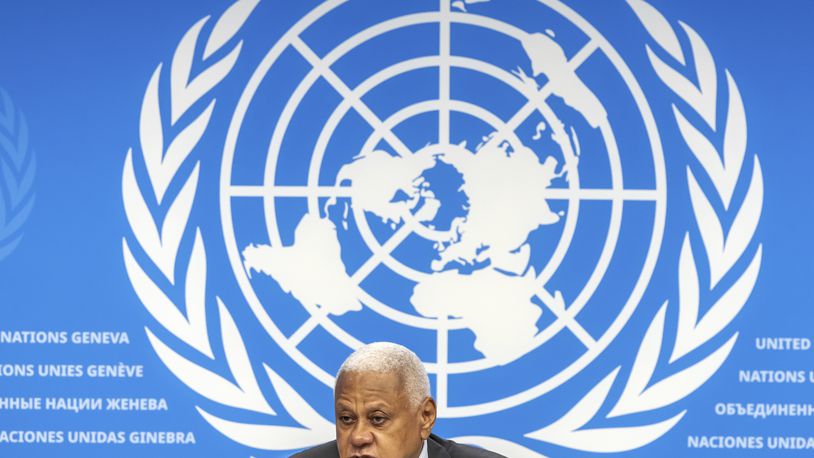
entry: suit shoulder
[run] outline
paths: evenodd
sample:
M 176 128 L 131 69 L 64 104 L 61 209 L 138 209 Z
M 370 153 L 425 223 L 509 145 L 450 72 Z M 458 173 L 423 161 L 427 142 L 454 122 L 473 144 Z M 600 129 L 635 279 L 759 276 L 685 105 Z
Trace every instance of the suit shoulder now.
M 486 450 L 466 445 L 460 444 L 450 440 L 446 440 L 434 435 L 430 435 L 430 441 L 434 441 L 440 448 L 446 452 L 450 458 L 507 458 L 502 455 Z M 429 458 L 434 458 L 432 452 Z
M 502 455 L 487 450 L 465 445 L 455 443 L 454 447 L 450 449 L 450 458 L 507 458 Z
M 332 441 L 327 443 L 308 449 L 293 455 L 289 458 L 339 458 L 336 441 Z

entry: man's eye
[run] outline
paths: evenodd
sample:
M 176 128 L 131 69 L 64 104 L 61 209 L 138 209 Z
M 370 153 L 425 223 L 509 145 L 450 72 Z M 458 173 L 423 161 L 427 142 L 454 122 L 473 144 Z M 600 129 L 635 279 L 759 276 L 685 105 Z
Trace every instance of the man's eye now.
M 382 426 L 387 420 L 387 418 L 383 416 L 376 415 L 371 417 L 371 423 L 375 426 Z
M 342 415 L 340 416 L 339 417 L 339 421 L 345 425 L 349 425 L 353 423 L 354 419 L 352 416 L 348 415 Z

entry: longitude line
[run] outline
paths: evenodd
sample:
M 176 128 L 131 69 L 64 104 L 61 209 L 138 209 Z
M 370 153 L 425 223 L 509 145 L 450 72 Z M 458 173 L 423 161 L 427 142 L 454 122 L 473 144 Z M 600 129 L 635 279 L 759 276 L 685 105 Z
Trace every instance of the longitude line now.
M 564 307 L 564 304 L 558 304 L 555 298 L 546 290 L 543 287 L 537 295 L 551 312 L 556 316 L 558 320 L 563 320 L 565 325 L 574 335 L 579 340 L 590 350 L 596 343 L 596 341 L 574 318 Z
M 450 115 L 451 71 L 450 63 L 451 47 L 451 29 L 450 6 L 449 0 L 440 0 L 439 43 L 439 98 L 440 104 L 439 113 L 438 140 L 441 145 L 447 145 L 450 141 Z
M 384 257 L 394 250 L 406 237 L 410 235 L 413 231 L 410 225 L 404 224 L 382 245 L 380 250 L 376 252 L 351 275 L 351 279 L 358 285 L 382 262 Z
M 405 157 L 412 155 L 412 151 L 389 129 L 385 128 L 383 123 L 367 105 L 359 98 L 355 97 L 351 89 L 343 82 L 341 78 L 329 68 L 299 36 L 292 38 L 292 45 L 323 77 L 344 99 L 349 100 L 354 108 L 375 130 L 383 132 L 383 137 L 395 150 L 400 155 Z
M 549 82 L 543 85 L 533 99 L 527 101 L 506 123 L 506 129 L 497 132 L 489 141 L 492 144 L 503 142 L 506 138 L 507 130 L 511 131 L 517 128 L 534 110 L 534 105 L 537 101 L 546 99 L 552 92 L 551 83 Z M 594 40 L 591 40 L 582 47 L 569 61 L 569 66 L 575 69 L 579 67 L 598 47 Z

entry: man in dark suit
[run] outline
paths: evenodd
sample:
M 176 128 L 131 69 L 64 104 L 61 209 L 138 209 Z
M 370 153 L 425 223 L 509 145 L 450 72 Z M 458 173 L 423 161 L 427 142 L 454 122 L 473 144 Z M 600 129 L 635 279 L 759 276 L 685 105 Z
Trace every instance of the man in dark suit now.
M 431 434 L 436 418 L 436 403 L 429 394 L 429 380 L 423 365 L 414 353 L 400 345 L 380 341 L 361 348 L 348 357 L 339 370 L 335 387 L 336 440 L 294 455 L 293 458 L 506 458 L 495 453 L 445 440 Z

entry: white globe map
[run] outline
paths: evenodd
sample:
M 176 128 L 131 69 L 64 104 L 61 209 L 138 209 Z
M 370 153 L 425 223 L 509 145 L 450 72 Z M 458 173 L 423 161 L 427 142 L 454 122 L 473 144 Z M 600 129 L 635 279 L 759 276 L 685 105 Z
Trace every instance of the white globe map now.
M 354 210 L 373 214 L 394 229 L 402 223 L 435 231 L 438 211 L 446 203 L 434 194 L 424 173 L 440 163 L 453 167 L 463 179 L 460 190 L 467 197 L 463 215 L 455 218 L 433 245 L 437 256 L 430 262 L 432 273 L 416 283 L 409 302 L 421 316 L 429 318 L 456 317 L 475 334 L 474 348 L 488 359 L 500 363 L 513 360 L 533 347 L 533 341 L 539 330 L 536 324 L 544 310 L 531 300 L 540 287 L 534 267 L 530 265 L 529 234 L 540 227 L 560 222 L 562 214 L 551 211 L 544 192 L 556 178 L 568 177 L 568 164 L 560 165 L 555 156 L 536 152 L 528 146 L 503 140 L 494 132 L 472 151 L 465 145 L 430 145 L 410 155 L 400 156 L 381 150 L 363 151 L 340 169 L 334 186 L 350 186 L 351 205 Z M 249 245 L 242 252 L 246 269 L 271 276 L 283 290 L 311 309 L 317 308 L 328 314 L 339 315 L 363 309 L 354 283 L 341 259 L 341 247 L 335 222 L 318 214 L 308 213 L 298 223 L 291 246 Z M 529 34 L 521 43 L 529 58 L 532 76 L 527 76 L 521 64 L 514 73 L 526 87 L 536 92 L 540 90 L 534 77 L 541 75 L 547 78 L 553 94 L 580 113 L 593 128 L 606 116 L 598 99 L 568 66 L 565 54 L 553 37 L 553 32 Z M 561 146 L 575 139 L 553 133 L 551 138 Z M 539 123 L 536 139 L 546 130 L 546 124 Z M 338 203 L 334 196 L 324 210 Z M 462 272 L 461 267 L 469 267 L 471 272 Z
M 269 50 L 247 82 L 230 123 L 221 166 L 221 221 L 230 263 L 244 297 L 264 330 L 295 363 L 326 387 L 333 387 L 336 360 L 368 342 L 389 339 L 415 348 L 429 372 L 442 417 L 457 418 L 508 410 L 556 389 L 584 369 L 614 341 L 639 304 L 655 267 L 664 229 L 666 194 L 663 154 L 653 114 L 633 73 L 607 39 L 575 11 L 554 0 L 540 2 L 552 14 L 532 23 L 474 13 L 443 0 L 426 11 L 411 2 L 407 11 L 339 31 L 320 19 L 351 13 L 350 3 L 327 2 L 300 19 Z M 464 399 L 450 394 L 507 377 L 521 368 L 537 375 Z M 268 131 L 243 128 L 268 125 Z

